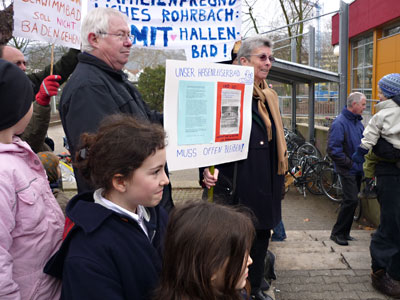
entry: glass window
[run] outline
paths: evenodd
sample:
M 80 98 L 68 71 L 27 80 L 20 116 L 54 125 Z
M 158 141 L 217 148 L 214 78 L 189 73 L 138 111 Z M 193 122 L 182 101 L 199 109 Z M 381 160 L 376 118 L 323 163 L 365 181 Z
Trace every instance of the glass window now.
M 384 29 L 383 32 L 383 37 L 391 36 L 392 35 L 399 34 L 400 32 L 400 24 L 398 24 L 389 28 Z
M 351 60 L 351 88 L 352 92 L 356 92 L 356 91 L 364 93 L 369 100 L 372 94 L 372 75 L 373 53 L 373 40 L 372 33 L 365 36 L 352 41 L 351 46 L 352 51 Z

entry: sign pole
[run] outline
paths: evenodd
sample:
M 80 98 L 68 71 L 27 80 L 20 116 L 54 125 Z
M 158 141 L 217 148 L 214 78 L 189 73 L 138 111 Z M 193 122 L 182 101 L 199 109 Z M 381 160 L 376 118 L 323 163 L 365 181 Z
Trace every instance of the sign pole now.
M 54 49 L 55 45 L 53 42 L 51 49 L 51 54 L 50 71 L 50 75 L 53 75 L 54 56 Z M 57 111 L 56 106 L 56 96 L 52 96 L 51 99 L 51 111 L 54 115 Z
M 207 197 L 208 202 L 213 202 L 213 197 L 214 187 L 211 187 L 208 191 L 208 199 Z M 215 166 L 211 166 L 209 169 L 212 176 L 213 175 L 214 175 Z

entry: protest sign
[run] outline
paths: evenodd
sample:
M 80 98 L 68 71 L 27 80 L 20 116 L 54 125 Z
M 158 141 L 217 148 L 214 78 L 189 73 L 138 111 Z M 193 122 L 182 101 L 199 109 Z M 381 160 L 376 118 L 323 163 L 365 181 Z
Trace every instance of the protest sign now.
M 158 49 L 185 49 L 187 60 L 200 59 L 204 61 L 225 61 L 230 59 L 233 46 L 235 41 L 241 39 L 241 0 L 88 0 L 88 11 L 97 7 L 111 7 L 127 15 L 129 20 L 134 46 L 146 47 Z
M 80 49 L 80 37 L 81 9 L 81 0 L 14 0 L 14 28 L 13 35 L 19 37 L 46 42 L 73 48 Z
M 167 158 L 169 170 L 177 170 L 209 166 L 247 158 L 249 137 L 251 128 L 251 108 L 254 74 L 254 68 L 234 65 L 167 60 L 166 65 L 166 74 L 164 100 L 164 127 L 167 133 Z

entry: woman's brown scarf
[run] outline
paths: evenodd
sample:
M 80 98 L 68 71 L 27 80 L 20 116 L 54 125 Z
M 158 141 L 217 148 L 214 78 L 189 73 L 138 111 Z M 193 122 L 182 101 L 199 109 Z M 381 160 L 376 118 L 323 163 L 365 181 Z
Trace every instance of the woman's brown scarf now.
M 287 146 L 285 141 L 283 128 L 283 124 L 280 113 L 279 106 L 278 96 L 276 92 L 272 89 L 268 87 L 266 81 L 263 81 L 260 87 L 254 84 L 253 92 L 253 96 L 258 99 L 258 111 L 265 124 L 267 131 L 268 141 L 271 141 L 272 137 L 272 127 L 271 122 L 268 111 L 265 105 L 265 102 L 268 106 L 271 114 L 275 124 L 276 129 L 277 143 L 278 165 L 278 175 L 284 175 L 288 169 L 288 161 Z

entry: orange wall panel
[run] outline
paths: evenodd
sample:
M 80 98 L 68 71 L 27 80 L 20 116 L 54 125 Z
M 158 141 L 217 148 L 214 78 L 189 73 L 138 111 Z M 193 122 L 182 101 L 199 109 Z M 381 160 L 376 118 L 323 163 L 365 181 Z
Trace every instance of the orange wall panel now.
M 396 51 L 395 51 L 397 47 L 396 43 L 396 39 L 392 38 L 386 38 L 378 41 L 377 58 L 377 62 L 378 64 L 383 63 L 395 62 L 396 60 Z
M 377 51 L 376 72 L 376 76 L 377 82 L 385 75 L 389 73 L 400 73 L 400 33 L 391 37 L 385 38 L 377 41 Z

